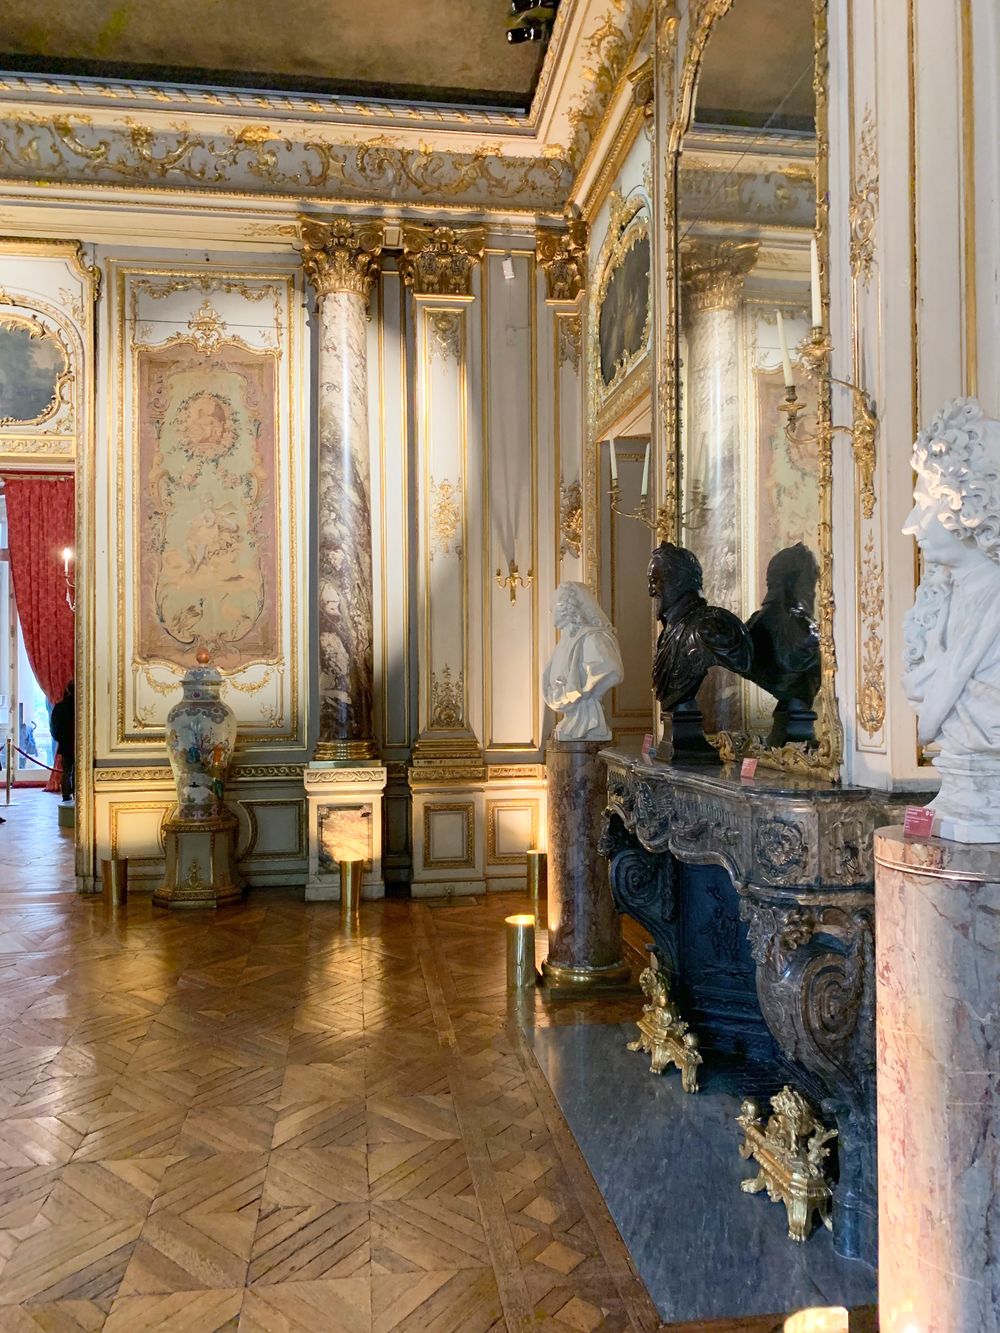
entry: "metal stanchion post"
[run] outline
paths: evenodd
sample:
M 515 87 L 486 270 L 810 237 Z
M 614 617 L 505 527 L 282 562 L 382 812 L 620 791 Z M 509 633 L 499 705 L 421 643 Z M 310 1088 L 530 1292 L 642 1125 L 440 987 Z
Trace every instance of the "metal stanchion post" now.
M 12 772 L 13 744 L 12 739 L 8 737 L 5 743 L 5 805 L 9 806 L 11 802 Z
M 342 925 L 358 926 L 359 921 L 359 912 L 364 866 L 364 860 L 341 860 L 339 864 L 340 872 L 340 910 Z
M 509 991 L 520 991 L 535 985 L 536 980 L 535 957 L 535 918 L 529 914 L 517 914 L 505 918 L 506 934 L 506 959 L 507 987 Z

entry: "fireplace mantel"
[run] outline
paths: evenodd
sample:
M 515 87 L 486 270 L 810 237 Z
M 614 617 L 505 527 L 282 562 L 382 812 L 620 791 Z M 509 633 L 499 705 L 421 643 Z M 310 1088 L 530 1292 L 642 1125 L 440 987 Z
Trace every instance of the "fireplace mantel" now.
M 834 1241 L 840 1253 L 874 1262 L 876 1245 L 873 830 L 897 818 L 902 797 L 759 768 L 753 779 L 741 779 L 738 768 L 695 769 L 646 760 L 634 752 L 611 749 L 602 752 L 608 767 L 608 799 L 601 849 L 609 859 L 612 891 L 619 910 L 640 922 L 654 938 L 662 963 L 680 977 L 686 963 L 680 945 L 677 863 L 722 866 L 735 888 L 756 972 L 757 997 L 766 1023 L 786 1058 L 801 1067 L 824 1092 L 823 1111 L 835 1119 L 839 1134 L 840 1178 L 834 1201 Z

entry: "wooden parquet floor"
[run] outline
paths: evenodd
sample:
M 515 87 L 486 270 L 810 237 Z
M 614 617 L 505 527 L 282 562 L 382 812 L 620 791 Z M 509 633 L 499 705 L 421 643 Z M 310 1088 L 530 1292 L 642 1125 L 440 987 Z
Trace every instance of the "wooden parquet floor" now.
M 64 845 L 46 863 L 17 856 L 30 818 L 13 810 L 0 837 L 0 1139 L 0 1333 L 202 1333 L 238 1329 L 242 1333 L 536 1333 L 655 1333 L 660 1323 L 509 1007 L 504 978 L 503 916 L 524 900 L 503 896 L 436 904 L 392 900 L 363 905 L 360 933 L 344 936 L 336 904 L 305 905 L 296 893 L 260 893 L 218 915 L 162 913 L 138 896 L 117 913 L 71 893 Z M 587 1004 L 538 1009 L 535 1022 L 587 1021 Z

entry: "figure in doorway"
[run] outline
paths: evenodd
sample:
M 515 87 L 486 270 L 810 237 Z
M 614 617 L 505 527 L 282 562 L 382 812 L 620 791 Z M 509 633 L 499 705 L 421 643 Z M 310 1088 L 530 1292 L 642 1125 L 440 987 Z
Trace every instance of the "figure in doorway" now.
M 74 790 L 75 738 L 75 692 L 74 681 L 69 681 L 62 699 L 53 706 L 50 721 L 50 731 L 57 744 L 57 753 L 62 759 L 62 801 L 72 800 Z

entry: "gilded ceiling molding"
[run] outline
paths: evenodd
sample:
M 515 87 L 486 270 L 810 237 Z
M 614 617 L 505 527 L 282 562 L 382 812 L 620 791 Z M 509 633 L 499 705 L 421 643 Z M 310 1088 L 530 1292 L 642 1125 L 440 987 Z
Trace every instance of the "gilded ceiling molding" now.
M 0 181 L 130 187 L 138 190 L 214 192 L 245 197 L 323 198 L 362 203 L 390 199 L 398 203 L 432 203 L 548 213 L 562 211 L 574 176 L 570 165 L 557 153 L 510 157 L 489 143 L 464 152 L 442 152 L 425 143 L 411 148 L 384 134 L 361 141 L 339 142 L 319 137 L 319 126 L 297 136 L 294 127 L 243 122 L 217 131 L 179 121 L 166 128 L 131 117 L 123 122 L 65 109 L 53 115 L 8 110 L 0 118 Z M 348 127 L 332 127 L 346 134 Z
M 545 272 L 548 301 L 575 302 L 584 289 L 586 280 L 586 257 L 588 238 L 588 225 L 581 220 L 570 220 L 565 231 L 539 229 L 536 234 L 536 253 L 538 262 Z
M 305 272 L 320 297 L 339 292 L 355 293 L 366 299 L 379 270 L 379 261 L 383 240 L 383 228 L 381 223 L 338 218 L 328 221 L 302 219 L 300 223 L 300 248 Z
M 877 147 L 877 132 L 871 105 L 866 108 L 860 133 L 854 184 L 849 205 L 850 247 L 849 253 L 852 276 L 860 278 L 866 287 L 870 281 L 875 255 L 875 237 L 879 198 L 879 177 Z
M 738 242 L 730 241 L 714 242 L 695 239 L 681 242 L 681 278 L 685 299 L 685 313 L 699 313 L 713 309 L 732 308 L 737 304 L 747 275 L 758 261 L 759 245 L 757 241 Z
M 572 136 L 566 158 L 578 171 L 584 163 L 587 153 L 598 134 L 619 83 L 635 60 L 638 50 L 652 19 L 653 6 L 650 0 L 612 0 L 612 4 L 596 27 L 585 40 L 577 59 L 588 77 L 587 85 L 569 110 L 568 120 Z
M 405 283 L 419 294 L 471 296 L 472 276 L 476 265 L 482 261 L 485 251 L 485 229 L 481 226 L 458 228 L 407 223 L 403 228 L 403 250 L 398 267 Z
M 641 110 L 645 121 L 651 122 L 654 114 L 655 85 L 654 78 L 653 60 L 651 56 L 627 75 L 633 91 L 633 102 L 636 107 Z

